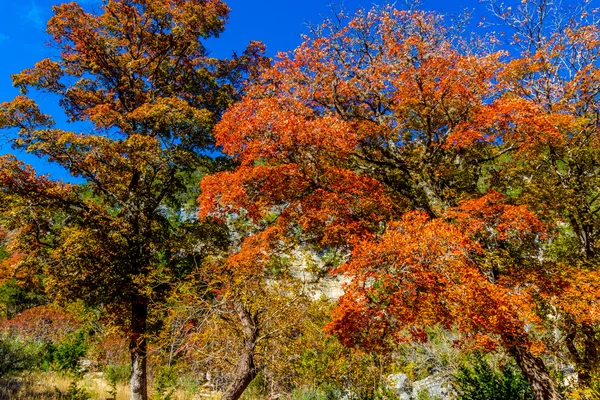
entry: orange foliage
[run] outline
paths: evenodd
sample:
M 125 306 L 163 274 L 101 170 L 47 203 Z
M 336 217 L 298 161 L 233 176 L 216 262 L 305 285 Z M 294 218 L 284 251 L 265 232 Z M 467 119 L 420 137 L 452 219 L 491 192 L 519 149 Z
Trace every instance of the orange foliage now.
M 539 306 L 555 299 L 565 300 L 541 277 L 545 276 L 560 288 L 576 287 L 575 280 L 584 279 L 583 274 L 572 274 L 573 282 L 561 281 L 540 258 L 543 247 L 555 234 L 556 221 L 541 213 L 542 204 L 519 202 L 518 195 L 510 195 L 512 173 L 528 162 L 568 143 L 570 131 L 582 124 L 565 110 L 551 110 L 535 100 L 516 95 L 511 82 L 525 64 L 501 62 L 504 52 L 477 52 L 451 40 L 453 34 L 438 15 L 416 11 L 400 11 L 386 7 L 360 12 L 345 25 L 327 21 L 293 53 L 281 54 L 272 68 L 266 69 L 240 102 L 232 106 L 215 129 L 217 143 L 241 164 L 237 169 L 206 178 L 201 182 L 200 218 L 250 217 L 259 232 L 248 238 L 232 259 L 233 265 L 265 263 L 265 254 L 280 245 L 314 246 L 319 251 L 334 245 L 352 252 L 348 261 L 333 272 L 347 275 L 349 282 L 327 329 L 349 345 L 379 348 L 398 340 L 426 340 L 425 327 L 437 324 L 458 327 L 464 334 L 466 344 L 489 348 L 496 346 L 539 352 L 545 347 L 540 339 L 544 326 Z M 574 301 L 560 310 L 579 315 L 586 300 L 596 303 L 597 294 L 593 278 L 588 279 L 586 296 L 566 295 Z
M 83 323 L 69 312 L 65 311 L 53 306 L 44 305 L 35 307 L 24 311 L 11 319 L 5 320 L 0 320 L 0 332 L 6 333 L 12 336 L 17 336 L 41 342 L 50 341 L 55 343 L 64 338 L 64 336 L 81 328 Z
M 538 323 L 532 299 L 525 293 L 495 284 L 481 272 L 473 258 L 483 252 L 482 246 L 469 236 L 469 226 L 465 229 L 440 219 L 431 219 L 422 213 L 408 213 L 400 221 L 391 223 L 385 233 L 377 240 L 364 242 L 355 248 L 350 262 L 340 267 L 339 271 L 353 278 L 340 302 L 340 307 L 335 311 L 333 320 L 328 326 L 329 331 L 335 333 L 348 344 L 371 345 L 380 341 L 383 335 L 390 335 L 399 340 L 405 340 L 408 333 L 418 340 L 423 340 L 424 327 L 440 324 L 450 327 L 455 326 L 465 333 L 489 344 L 495 342 L 496 337 L 512 337 L 524 335 L 523 328 L 526 324 Z

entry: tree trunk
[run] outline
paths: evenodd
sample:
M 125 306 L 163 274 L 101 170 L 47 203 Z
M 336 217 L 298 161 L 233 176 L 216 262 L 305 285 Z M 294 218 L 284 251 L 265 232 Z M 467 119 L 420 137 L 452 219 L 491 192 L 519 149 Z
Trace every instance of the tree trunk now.
M 258 370 L 255 365 L 254 360 L 254 352 L 259 333 L 257 321 L 251 315 L 241 303 L 235 303 L 234 308 L 237 313 L 243 328 L 244 338 L 244 342 L 241 354 L 237 361 L 234 379 L 221 398 L 221 400 L 235 400 L 239 399 L 247 387 L 258 374 Z
M 575 365 L 577 373 L 577 382 L 580 386 L 589 387 L 592 383 L 593 373 L 597 368 L 600 363 L 600 342 L 596 337 L 596 332 L 593 326 L 589 324 L 578 324 L 569 317 L 567 320 L 570 330 L 565 337 L 565 344 Z
M 578 368 L 578 380 L 581 385 L 588 387 L 592 384 L 592 372 L 595 371 L 598 364 L 598 342 L 596 339 L 596 334 L 592 326 L 584 323 L 582 326 L 584 354 L 581 364 Z
M 562 398 L 550 376 L 542 360 L 532 354 L 527 347 L 518 344 L 511 347 L 509 350 L 531 386 L 533 394 L 536 400 L 561 400 Z
M 146 359 L 147 353 L 146 332 L 146 328 L 148 309 L 147 301 L 141 298 L 137 298 L 132 301 L 132 308 L 130 338 L 131 371 L 130 384 L 130 400 L 147 400 L 147 370 Z

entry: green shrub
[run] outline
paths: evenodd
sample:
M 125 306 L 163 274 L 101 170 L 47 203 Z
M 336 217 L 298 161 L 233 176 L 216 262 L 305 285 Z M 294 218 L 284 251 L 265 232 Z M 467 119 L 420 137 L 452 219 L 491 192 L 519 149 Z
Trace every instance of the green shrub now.
M 43 349 L 39 344 L 34 343 L 21 340 L 21 339 L 9 337 L 0 337 L 0 377 L 17 374 L 22 371 L 31 369 L 38 366 Z
M 117 383 L 128 383 L 130 376 L 130 364 L 110 364 L 102 368 L 102 372 L 107 381 Z
M 130 365 L 126 364 L 110 364 L 102 369 L 102 372 L 110 387 L 109 394 L 111 397 L 108 399 L 116 399 L 117 391 L 117 383 L 127 383 L 130 377 Z
M 79 330 L 75 334 L 56 345 L 49 342 L 45 343 L 45 350 L 43 358 L 43 369 L 50 369 L 62 372 L 78 372 L 79 362 L 86 354 L 88 345 L 85 339 L 85 335 L 83 330 Z
M 459 368 L 457 373 L 454 377 L 454 384 L 457 391 L 459 400 L 534 400 L 530 386 L 526 379 L 514 365 L 510 364 L 505 365 L 502 369 L 494 369 L 485 359 L 482 354 L 477 354 L 472 359 L 471 366 L 463 366 Z
M 73 380 L 70 384 L 66 392 L 62 392 L 57 388 L 55 389 L 58 400 L 88 400 L 92 398 L 91 394 L 83 388 L 78 388 L 77 381 Z
M 177 385 L 178 372 L 175 366 L 161 366 L 155 374 L 153 383 L 156 394 L 155 399 L 158 400 L 169 400 L 174 392 Z
M 314 389 L 297 389 L 292 392 L 292 400 L 329 400 L 326 393 L 320 390 Z

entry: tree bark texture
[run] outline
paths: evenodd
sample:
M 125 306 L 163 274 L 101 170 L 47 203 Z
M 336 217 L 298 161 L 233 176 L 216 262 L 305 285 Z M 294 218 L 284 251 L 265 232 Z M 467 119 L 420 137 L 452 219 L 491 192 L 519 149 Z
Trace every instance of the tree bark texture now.
M 239 399 L 247 387 L 258 374 L 258 369 L 255 364 L 254 359 L 254 354 L 257 340 L 259 335 L 258 324 L 256 320 L 244 306 L 240 303 L 235 303 L 234 308 L 238 316 L 243 328 L 244 340 L 242 351 L 236 365 L 235 375 L 233 380 L 222 396 L 221 400 L 235 400 Z
M 131 358 L 130 395 L 130 400 L 147 400 L 147 353 L 146 330 L 148 310 L 147 300 L 138 298 L 132 301 L 131 329 L 130 332 L 130 342 L 129 346 Z
M 566 346 L 572 358 L 576 365 L 578 384 L 588 387 L 592 384 L 592 371 L 595 371 L 599 363 L 600 354 L 599 349 L 600 342 L 596 337 L 596 333 L 593 326 L 586 324 L 577 325 L 571 320 L 572 330 L 566 336 L 565 340 Z M 579 337 L 581 346 L 577 346 L 577 341 Z
M 536 400 L 563 400 L 550 376 L 544 363 L 540 358 L 533 355 L 527 347 L 518 344 L 513 346 L 509 350 L 512 355 L 531 386 L 533 394 Z

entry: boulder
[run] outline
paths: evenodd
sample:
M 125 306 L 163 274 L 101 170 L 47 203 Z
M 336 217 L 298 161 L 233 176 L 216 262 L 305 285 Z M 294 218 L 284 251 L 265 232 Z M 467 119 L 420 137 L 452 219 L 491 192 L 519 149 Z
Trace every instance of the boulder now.
M 454 398 L 452 389 L 449 387 L 448 382 L 449 381 L 442 376 L 433 374 L 419 381 L 414 382 L 412 386 L 412 398 L 417 399 L 425 394 L 430 399 L 442 400 Z
M 401 400 L 413 400 L 413 397 L 411 396 L 413 389 L 409 379 L 406 374 L 392 374 L 387 377 L 387 385 L 388 389 L 392 390 L 397 398 Z

